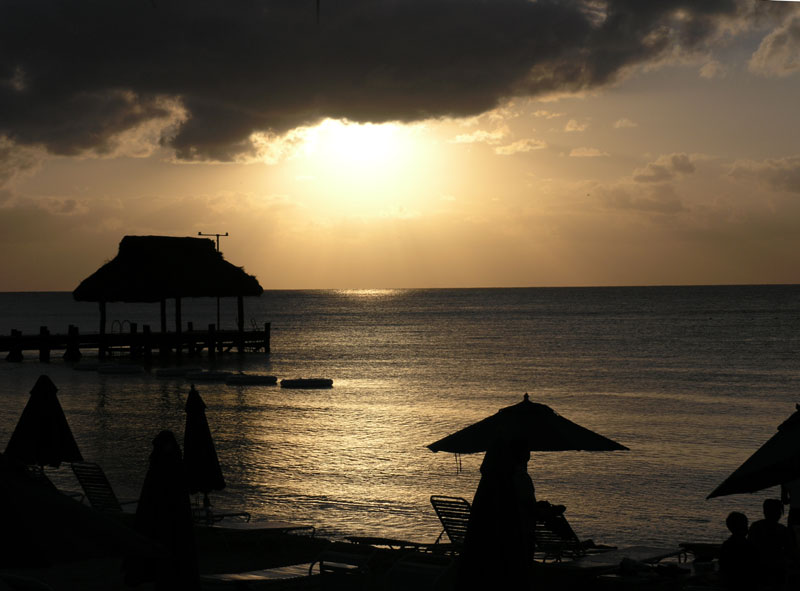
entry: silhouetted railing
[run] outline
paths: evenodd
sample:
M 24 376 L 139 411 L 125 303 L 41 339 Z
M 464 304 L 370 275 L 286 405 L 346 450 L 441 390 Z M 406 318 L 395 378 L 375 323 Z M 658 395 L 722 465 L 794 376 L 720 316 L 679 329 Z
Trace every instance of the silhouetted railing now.
M 146 360 L 156 355 L 161 356 L 178 355 L 199 356 L 205 353 L 210 359 L 235 350 L 239 353 L 251 351 L 269 353 L 271 323 L 265 323 L 263 330 L 219 330 L 211 323 L 206 330 L 194 330 L 191 321 L 187 326 L 187 330 L 180 333 L 170 332 L 151 332 L 149 325 L 144 325 L 139 332 L 137 323 L 130 323 L 129 332 L 111 333 L 80 333 L 78 327 L 70 325 L 67 334 L 52 334 L 46 326 L 41 327 L 38 334 L 25 335 L 17 330 L 12 330 L 10 335 L 0 337 L 0 353 L 6 353 L 6 361 L 18 362 L 24 359 L 24 352 L 36 351 L 40 361 L 48 362 L 52 351 L 63 351 L 62 357 L 68 361 L 78 361 L 82 355 L 81 350 L 96 350 L 100 359 L 113 355 L 122 355 Z

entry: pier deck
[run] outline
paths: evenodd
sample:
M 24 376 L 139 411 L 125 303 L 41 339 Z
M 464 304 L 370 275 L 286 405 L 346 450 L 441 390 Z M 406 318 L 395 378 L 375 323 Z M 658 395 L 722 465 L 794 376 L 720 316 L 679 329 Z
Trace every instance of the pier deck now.
M 210 358 L 235 350 L 240 353 L 251 351 L 270 353 L 270 323 L 266 323 L 263 330 L 240 331 L 236 330 L 217 330 L 213 324 L 206 330 L 188 330 L 184 332 L 153 332 L 145 325 L 140 333 L 134 323 L 128 333 L 80 333 L 77 327 L 70 326 L 68 334 L 53 334 L 45 327 L 41 328 L 39 334 L 24 334 L 13 329 L 10 335 L 0 335 L 0 354 L 5 353 L 6 361 L 21 361 L 27 352 L 36 351 L 41 361 L 49 361 L 51 352 L 63 351 L 63 357 L 68 360 L 78 360 L 81 356 L 81 350 L 97 350 L 99 358 L 122 355 L 134 358 L 147 358 L 154 355 L 182 355 L 197 356 L 205 353 Z

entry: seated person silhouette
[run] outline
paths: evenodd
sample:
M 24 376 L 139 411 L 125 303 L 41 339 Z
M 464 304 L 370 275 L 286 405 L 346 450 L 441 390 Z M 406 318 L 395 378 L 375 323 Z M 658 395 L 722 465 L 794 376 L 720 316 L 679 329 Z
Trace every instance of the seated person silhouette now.
M 753 569 L 754 554 L 751 544 L 747 538 L 748 530 L 748 518 L 742 513 L 735 511 L 730 513 L 726 519 L 726 526 L 731 533 L 730 537 L 723 542 L 720 553 L 719 564 L 720 577 L 725 589 L 743 591 L 754 588 Z
M 764 518 L 753 523 L 749 530 L 748 539 L 752 546 L 756 564 L 756 577 L 761 589 L 782 589 L 785 581 L 787 560 L 794 545 L 788 528 L 779 522 L 783 514 L 783 503 L 778 499 L 766 499 L 763 504 Z

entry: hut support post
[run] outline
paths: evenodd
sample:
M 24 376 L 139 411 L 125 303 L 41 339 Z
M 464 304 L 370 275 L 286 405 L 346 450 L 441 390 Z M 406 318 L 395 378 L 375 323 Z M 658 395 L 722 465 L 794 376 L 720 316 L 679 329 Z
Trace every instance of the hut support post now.
M 51 350 L 50 349 L 50 334 L 48 329 L 45 325 L 40 327 L 39 344 L 39 358 L 40 362 L 49 362 Z
M 22 335 L 21 331 L 12 328 L 11 333 L 11 342 L 9 346 L 9 351 L 6 357 L 6 360 L 12 362 L 20 362 L 23 360 L 22 345 Z
M 99 360 L 104 360 L 106 356 L 106 319 L 107 321 L 106 312 L 106 301 L 99 301 L 100 321 L 99 333 L 98 354 Z
M 194 356 L 196 352 L 196 344 L 194 332 L 193 322 L 189 321 L 187 324 L 187 347 L 189 356 Z
M 244 311 L 243 296 L 238 294 L 237 299 L 238 328 L 237 341 L 237 349 L 240 354 L 245 352 L 244 339 Z
M 167 331 L 166 308 L 166 300 L 162 298 L 160 301 L 160 319 L 161 333 L 159 339 L 159 355 L 161 358 L 168 356 L 170 350 L 167 344 Z
M 138 335 L 138 324 L 131 322 L 130 325 L 130 354 L 131 358 L 135 359 L 139 357 L 140 349 L 140 345 Z
M 82 355 L 79 348 L 80 340 L 78 327 L 74 325 L 69 325 L 68 330 L 68 335 L 66 349 L 63 355 L 63 360 L 70 362 L 75 362 L 79 361 Z
M 182 350 L 182 325 L 181 298 L 176 296 L 175 305 L 175 320 L 176 328 L 175 351 L 177 356 L 181 356 Z
M 208 356 L 210 360 L 214 360 L 216 356 L 216 325 L 212 324 L 209 324 L 208 329 L 208 340 L 207 344 L 208 350 Z
M 152 357 L 152 343 L 151 330 L 149 325 L 143 325 L 143 353 L 146 361 L 149 362 Z

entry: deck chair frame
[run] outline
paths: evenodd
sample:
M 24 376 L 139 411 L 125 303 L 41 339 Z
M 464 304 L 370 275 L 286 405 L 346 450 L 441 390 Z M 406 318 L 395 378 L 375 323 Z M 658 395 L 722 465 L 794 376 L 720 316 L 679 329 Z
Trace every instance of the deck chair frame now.
M 82 488 L 89 503 L 94 509 L 104 512 L 123 512 L 123 505 L 134 504 L 138 501 L 128 501 L 120 502 L 100 465 L 92 462 L 76 462 L 72 464 L 73 472 Z
M 435 543 L 439 544 L 445 532 L 451 543 L 458 546 L 463 545 L 467 530 L 471 509 L 470 503 L 465 499 L 461 497 L 457 497 L 441 495 L 431 495 L 430 501 L 443 527 L 442 531 L 437 538 Z
M 552 516 L 545 520 L 537 521 L 535 525 L 535 557 L 542 562 L 552 561 L 559 562 L 564 558 L 577 559 L 590 554 L 594 554 L 614 549 L 612 546 L 595 546 L 592 540 L 581 541 L 564 515 L 560 514 Z

